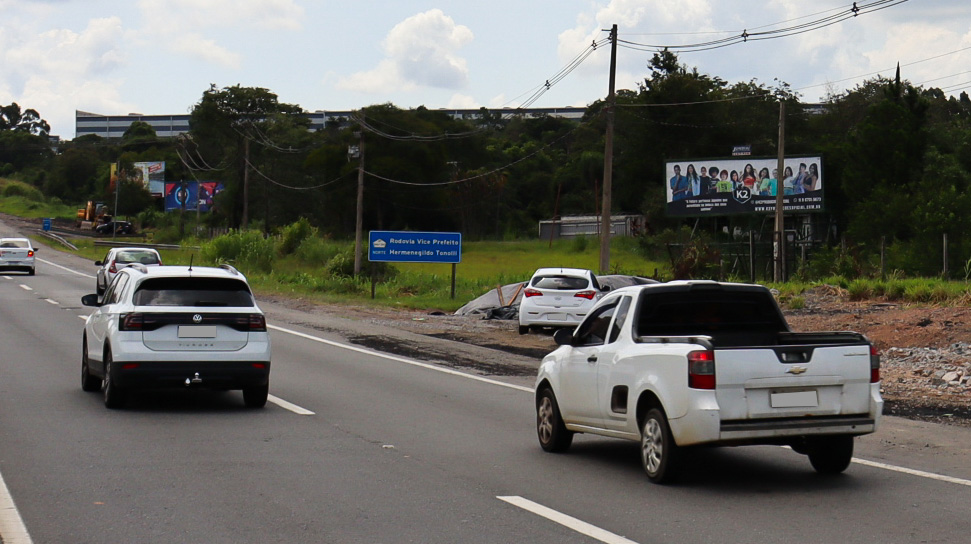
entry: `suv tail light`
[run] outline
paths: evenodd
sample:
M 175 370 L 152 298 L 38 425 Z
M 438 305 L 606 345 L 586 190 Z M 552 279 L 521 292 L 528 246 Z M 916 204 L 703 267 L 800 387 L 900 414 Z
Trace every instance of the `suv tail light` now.
M 120 315 L 119 328 L 120 331 L 143 331 L 145 324 L 144 315 L 140 313 L 129 313 Z
M 871 345 L 870 348 L 870 383 L 876 383 L 880 381 L 880 357 L 879 353 L 875 347 Z
M 575 294 L 574 297 L 584 298 L 589 300 L 593 300 L 596 295 L 596 291 L 590 290 L 585 290 L 587 291 L 582 291 Z
M 694 389 L 714 390 L 716 385 L 715 374 L 715 366 L 714 351 L 708 350 L 691 351 L 687 354 L 688 364 L 688 387 Z
M 523 293 L 523 294 L 525 298 L 529 298 L 535 296 L 542 296 L 542 292 L 538 290 L 530 288 L 526 288 Z
M 265 316 L 261 314 L 250 314 L 248 322 L 250 332 L 264 332 L 267 330 L 266 325 Z

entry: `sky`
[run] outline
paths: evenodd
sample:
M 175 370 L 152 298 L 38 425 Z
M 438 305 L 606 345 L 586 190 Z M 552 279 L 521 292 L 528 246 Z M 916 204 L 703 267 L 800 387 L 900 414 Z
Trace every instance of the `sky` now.
M 281 102 L 298 105 L 308 111 L 354 109 L 388 102 L 400 108 L 519 108 L 548 81 L 554 82 L 531 107 L 585 106 L 607 95 L 610 46 L 599 46 L 561 80 L 556 76 L 616 24 L 620 41 L 652 45 L 691 44 L 816 21 L 849 9 L 853 3 L 843 0 L 493 0 L 486 2 L 450 0 L 0 0 L 0 103 L 36 109 L 62 139 L 74 138 L 75 109 L 106 115 L 188 113 L 211 85 L 261 87 L 275 93 Z M 971 4 L 966 0 L 906 0 L 826 27 L 778 39 L 754 40 L 707 51 L 678 53 L 682 64 L 727 81 L 787 82 L 808 103 L 849 89 L 878 74 L 891 78 L 899 61 L 903 78 L 918 86 L 942 88 L 949 96 L 971 91 Z M 651 52 L 623 46 L 617 50 L 616 89 L 633 89 L 648 76 Z

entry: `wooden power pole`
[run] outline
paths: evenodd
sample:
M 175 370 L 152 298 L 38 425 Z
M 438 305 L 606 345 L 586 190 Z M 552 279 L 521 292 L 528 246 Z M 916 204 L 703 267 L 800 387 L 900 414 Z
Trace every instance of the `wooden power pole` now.
M 363 210 L 364 188 L 364 127 L 363 125 L 364 115 L 362 111 L 361 118 L 361 124 L 359 136 L 359 158 L 356 215 L 355 243 L 354 258 L 354 275 L 359 275 L 361 271 L 362 251 Z
M 785 244 L 784 221 L 784 189 L 783 185 L 784 173 L 784 148 L 785 126 L 785 101 L 780 99 L 779 128 L 777 152 L 778 150 L 776 181 L 776 194 L 775 223 L 773 240 L 774 274 L 774 281 L 778 283 L 785 281 Z
M 606 126 L 602 206 L 601 210 L 600 251 L 599 273 L 604 274 L 609 273 L 611 228 L 611 210 L 613 151 L 613 141 L 616 97 L 615 96 L 616 55 L 617 45 L 617 25 L 613 24 L 610 32 L 611 52 L 609 79 L 609 89 L 606 106 Z

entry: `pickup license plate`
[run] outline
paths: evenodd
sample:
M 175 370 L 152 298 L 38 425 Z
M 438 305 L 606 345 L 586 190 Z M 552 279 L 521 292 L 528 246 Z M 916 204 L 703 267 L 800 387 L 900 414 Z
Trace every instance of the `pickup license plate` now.
M 178 338 L 216 338 L 217 327 L 213 325 L 201 325 L 199 326 L 179 326 L 178 331 Z
M 818 398 L 817 391 L 813 390 L 808 391 L 788 392 L 770 393 L 770 399 L 771 407 L 776 408 L 807 407 L 814 407 L 818 406 Z

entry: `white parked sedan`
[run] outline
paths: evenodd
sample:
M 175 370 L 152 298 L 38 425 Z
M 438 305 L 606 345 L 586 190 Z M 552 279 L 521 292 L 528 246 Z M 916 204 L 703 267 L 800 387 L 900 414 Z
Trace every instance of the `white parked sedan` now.
M 586 317 L 587 313 L 609 288 L 601 287 L 592 271 L 586 269 L 568 268 L 541 268 L 534 273 L 523 293 L 519 311 L 519 334 L 526 334 L 533 328 L 548 327 L 574 327 Z
M 35 275 L 35 256 L 36 248 L 32 247 L 30 240 L 26 238 L 0 238 L 0 269 L 20 270 L 25 272 L 29 275 Z
M 137 247 L 121 247 L 110 249 L 103 259 L 93 263 L 99 267 L 96 277 L 96 294 L 102 294 L 119 270 L 134 263 L 138 263 L 148 266 L 162 266 L 160 254 L 154 249 Z

